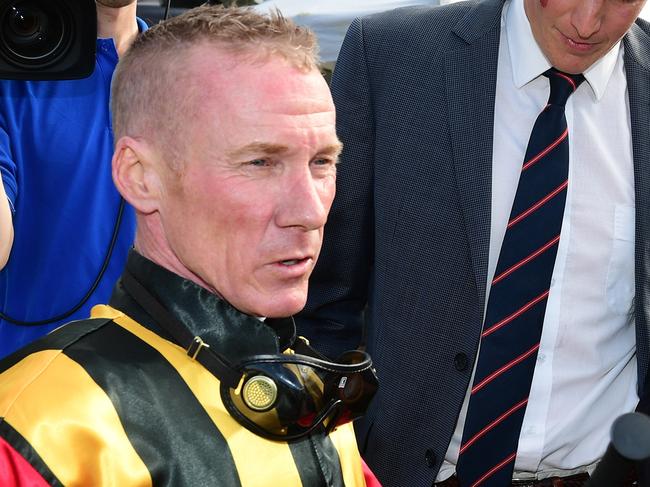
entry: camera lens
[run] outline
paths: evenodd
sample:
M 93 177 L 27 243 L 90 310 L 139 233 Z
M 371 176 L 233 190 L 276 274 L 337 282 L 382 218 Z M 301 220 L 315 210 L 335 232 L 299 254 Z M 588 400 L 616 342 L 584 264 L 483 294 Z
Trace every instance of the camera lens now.
M 14 8 L 9 19 L 9 26 L 15 35 L 25 38 L 34 36 L 39 30 L 39 24 L 38 17 L 32 12 L 19 10 Z
M 8 60 L 21 67 L 34 68 L 45 66 L 54 61 L 67 49 L 71 41 L 70 14 L 64 2 L 52 2 L 52 0 L 14 0 L 0 10 L 0 48 Z

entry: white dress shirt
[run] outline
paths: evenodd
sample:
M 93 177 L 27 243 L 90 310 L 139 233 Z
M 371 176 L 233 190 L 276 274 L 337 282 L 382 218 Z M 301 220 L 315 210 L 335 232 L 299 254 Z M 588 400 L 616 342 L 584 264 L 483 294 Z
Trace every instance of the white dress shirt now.
M 584 73 L 586 80 L 568 100 L 566 107 L 570 151 L 568 192 L 559 245 L 548 298 L 540 346 L 529 398 L 520 436 L 515 467 L 515 477 L 566 475 L 579 471 L 591 470 L 608 445 L 610 425 L 619 415 L 633 410 L 638 400 L 636 392 L 636 351 L 633 307 L 634 291 L 634 181 L 628 93 L 623 61 L 623 46 L 619 42 L 610 52 Z M 494 122 L 490 247 L 487 291 L 494 274 L 530 133 L 537 117 L 547 102 L 550 89 L 548 79 L 541 74 L 551 67 L 535 41 L 521 0 L 506 2 L 502 16 Z M 457 461 L 469 396 L 469 392 L 438 478 L 445 479 L 453 473 Z

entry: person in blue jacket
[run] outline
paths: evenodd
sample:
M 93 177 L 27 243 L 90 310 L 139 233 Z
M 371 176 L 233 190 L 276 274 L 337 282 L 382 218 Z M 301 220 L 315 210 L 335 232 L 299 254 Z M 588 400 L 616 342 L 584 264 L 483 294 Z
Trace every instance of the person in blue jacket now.
M 97 37 L 95 70 L 88 78 L 73 80 L 41 81 L 0 80 L 0 171 L 3 183 L 0 187 L 0 267 L 5 266 L 0 273 L 0 357 L 4 356 L 68 321 L 87 316 L 91 305 L 109 298 L 114 283 L 122 270 L 135 230 L 133 210 L 123 203 L 112 182 L 110 168 L 113 145 L 109 104 L 111 80 L 119 56 L 123 54 L 146 24 L 136 17 L 136 0 L 97 0 Z

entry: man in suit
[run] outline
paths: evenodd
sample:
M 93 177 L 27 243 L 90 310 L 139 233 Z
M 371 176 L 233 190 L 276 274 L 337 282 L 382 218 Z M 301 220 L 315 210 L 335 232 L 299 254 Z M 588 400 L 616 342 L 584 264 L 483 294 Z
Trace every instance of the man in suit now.
M 483 0 L 436 7 L 405 8 L 356 20 L 350 27 L 340 53 L 332 83 L 339 134 L 344 144 L 334 205 L 325 233 L 325 245 L 310 287 L 308 306 L 298 326 L 316 346 L 332 355 L 365 341 L 383 385 L 358 433 L 364 456 L 385 486 L 478 485 L 535 485 L 582 485 L 606 449 L 612 420 L 633 409 L 643 391 L 649 354 L 650 284 L 650 25 L 637 18 L 645 0 Z M 551 260 L 545 294 L 510 313 L 525 316 L 527 308 L 541 309 L 537 342 L 526 355 L 506 363 L 496 372 L 517 371 L 519 358 L 531 368 L 524 399 L 483 425 L 477 443 L 489 437 L 516 410 L 519 417 L 512 454 L 477 477 L 457 475 L 459 468 L 477 466 L 458 453 L 476 446 L 465 430 L 477 386 L 472 377 L 481 366 L 486 315 L 505 237 L 533 127 L 549 99 L 552 66 L 554 79 L 567 79 L 574 93 L 562 102 L 561 116 L 568 130 L 561 141 L 568 166 L 568 182 L 557 187 L 565 209 L 558 214 L 562 238 L 548 242 L 556 256 Z M 498 435 L 496 443 L 481 450 L 479 457 L 504 444 Z M 495 391 L 504 395 L 512 389 L 506 382 Z M 552 144 L 543 153 L 555 156 Z M 496 480 L 505 471 L 508 480 Z

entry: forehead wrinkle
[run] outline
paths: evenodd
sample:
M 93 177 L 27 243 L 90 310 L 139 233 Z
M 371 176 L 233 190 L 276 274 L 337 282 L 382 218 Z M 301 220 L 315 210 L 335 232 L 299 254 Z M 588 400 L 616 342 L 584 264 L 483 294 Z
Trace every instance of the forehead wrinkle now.
M 261 127 L 275 127 L 281 125 L 303 132 L 308 131 L 335 130 L 336 118 L 334 110 L 328 111 L 304 113 L 280 113 L 270 110 L 262 111 L 258 111 L 269 118 L 255 121 Z M 242 116 L 241 119 L 246 120 L 251 117 Z

